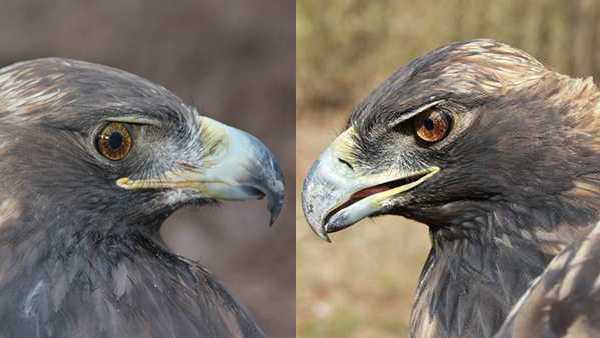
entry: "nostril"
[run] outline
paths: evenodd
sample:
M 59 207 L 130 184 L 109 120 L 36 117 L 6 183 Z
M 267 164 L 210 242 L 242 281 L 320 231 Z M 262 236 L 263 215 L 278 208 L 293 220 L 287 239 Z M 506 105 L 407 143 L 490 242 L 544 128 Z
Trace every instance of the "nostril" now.
M 338 158 L 338 161 L 345 165 L 352 170 L 354 170 L 352 165 L 348 162 L 347 161 L 340 158 Z

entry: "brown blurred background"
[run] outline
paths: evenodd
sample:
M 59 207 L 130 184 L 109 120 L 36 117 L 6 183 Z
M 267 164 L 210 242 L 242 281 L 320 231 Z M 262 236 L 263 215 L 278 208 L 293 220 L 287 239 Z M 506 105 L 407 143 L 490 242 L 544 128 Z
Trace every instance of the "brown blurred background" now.
M 430 50 L 453 41 L 481 38 L 493 38 L 523 49 L 536 57 L 551 69 L 574 76 L 600 76 L 600 2 L 593 0 L 516 0 L 494 1 L 461 0 L 447 1 L 421 0 L 383 0 L 373 1 L 351 0 L 298 0 L 296 4 L 297 16 L 297 146 L 296 183 L 299 188 L 310 165 L 343 128 L 345 121 L 353 106 L 400 66 Z M 303 217 L 298 198 L 296 202 L 297 239 L 297 337 L 407 337 L 409 315 L 418 276 L 429 249 L 429 242 L 426 226 L 398 217 L 383 217 L 371 222 L 366 221 L 332 237 L 334 244 L 324 243 L 311 233 Z
M 188 209 L 177 212 L 163 229 L 166 240 L 177 252 L 198 260 L 216 275 L 251 312 L 271 337 L 294 337 L 295 240 L 293 210 L 294 184 L 294 83 L 295 79 L 294 2 L 277 0 L 146 1 L 136 0 L 114 1 L 26 1 L 2 1 L 0 13 L 0 66 L 27 59 L 49 56 L 59 56 L 84 60 L 114 66 L 142 76 L 165 86 L 207 115 L 250 132 L 259 138 L 274 152 L 287 176 L 288 204 L 274 227 L 269 229 L 265 202 L 228 203 L 216 208 Z

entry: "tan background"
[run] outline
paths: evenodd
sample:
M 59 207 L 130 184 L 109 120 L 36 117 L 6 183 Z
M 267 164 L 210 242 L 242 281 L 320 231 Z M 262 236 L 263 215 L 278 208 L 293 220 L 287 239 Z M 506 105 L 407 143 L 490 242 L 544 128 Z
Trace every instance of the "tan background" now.
M 478 38 L 493 38 L 524 49 L 538 58 L 549 67 L 564 73 L 581 76 L 600 75 L 600 2 L 589 0 L 559 1 L 541 0 L 523 1 L 517 0 L 495 1 L 460 0 L 451 1 L 383 0 L 373 1 L 351 0 L 297 0 L 297 8 L 297 170 L 296 183 L 299 187 L 311 163 L 342 129 L 351 108 L 400 66 L 432 49 L 454 41 Z M 333 244 L 322 243 L 310 232 L 297 201 L 297 337 L 402 337 L 408 334 L 408 320 L 419 273 L 429 248 L 429 240 L 425 226 L 397 217 L 386 217 L 364 222 L 333 236 Z
M 273 150 L 287 176 L 288 205 L 272 230 L 267 227 L 268 217 L 264 201 L 225 204 L 221 207 L 183 210 L 169 219 L 166 234 L 167 241 L 179 252 L 196 259 L 215 273 L 242 303 L 246 305 L 271 337 L 294 337 L 294 221 L 293 217 L 294 127 L 294 1 L 260 0 L 147 1 L 135 0 L 113 1 L 26 1 L 3 1 L 0 5 L 0 65 L 37 57 L 62 56 L 111 65 L 145 77 L 172 90 L 188 103 L 196 105 L 210 116 L 253 133 Z

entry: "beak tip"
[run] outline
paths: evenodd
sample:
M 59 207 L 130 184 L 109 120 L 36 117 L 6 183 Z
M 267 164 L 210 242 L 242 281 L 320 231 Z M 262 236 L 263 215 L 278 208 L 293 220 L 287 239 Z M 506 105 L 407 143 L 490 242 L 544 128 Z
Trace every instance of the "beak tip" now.
M 314 224 L 309 221 L 309 225 L 311 229 L 319 238 L 320 239 L 326 242 L 330 243 L 332 242 L 328 234 L 328 232 L 326 226 L 322 226 Z
M 269 227 L 272 227 L 274 224 L 278 216 L 279 215 L 275 215 L 271 213 L 269 223 Z
M 269 214 L 270 212 L 269 226 L 272 227 L 275 222 L 278 218 L 281 213 L 283 206 L 283 202 L 284 198 L 283 197 L 283 193 L 282 193 L 276 198 L 270 199 L 268 204 Z
M 285 196 L 285 186 L 283 173 L 278 163 L 270 152 L 268 152 L 269 156 L 269 160 L 264 162 L 269 163 L 267 167 L 270 174 L 269 185 L 268 183 L 269 188 L 266 194 L 268 200 L 267 204 L 270 215 L 269 225 L 271 228 L 281 213 L 284 204 Z
M 318 230 L 320 231 L 315 231 L 318 237 L 322 240 L 328 243 L 330 243 L 332 242 L 329 236 L 325 230 L 323 229 Z

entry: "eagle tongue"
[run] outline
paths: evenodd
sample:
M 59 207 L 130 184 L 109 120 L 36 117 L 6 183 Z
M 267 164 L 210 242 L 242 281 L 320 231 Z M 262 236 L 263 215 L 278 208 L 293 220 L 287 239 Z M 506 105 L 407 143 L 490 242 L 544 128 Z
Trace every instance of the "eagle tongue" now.
M 376 186 L 364 189 L 357 192 L 352 195 L 351 199 L 362 199 L 374 194 L 385 191 L 390 189 L 390 188 L 384 185 L 380 185 Z

